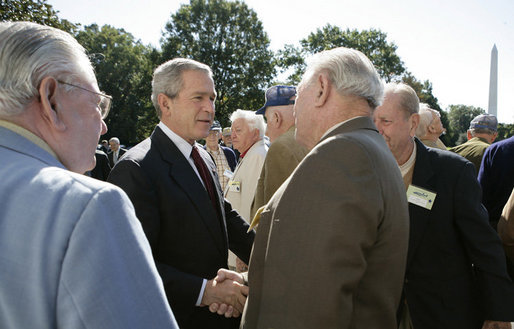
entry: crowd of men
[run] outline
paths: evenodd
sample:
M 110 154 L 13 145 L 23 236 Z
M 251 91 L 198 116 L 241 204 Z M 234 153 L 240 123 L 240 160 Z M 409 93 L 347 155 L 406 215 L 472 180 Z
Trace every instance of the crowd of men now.
M 514 285 L 508 273 L 508 258 L 514 255 L 514 137 L 491 145 L 497 134 L 497 119 L 484 114 L 472 120 L 466 143 L 449 151 L 438 139 L 444 130 L 437 112 L 420 103 L 415 91 L 403 83 L 384 84 L 370 60 L 359 51 L 342 47 L 317 53 L 310 61 L 298 86 L 275 85 L 265 92 L 264 106 L 256 111 L 237 109 L 230 118 L 231 127 L 222 128 L 215 120 L 216 87 L 210 67 L 191 59 L 177 58 L 164 62 L 154 70 L 151 98 L 159 121 L 150 137 L 126 151 L 115 137 L 99 151 L 96 143 L 107 130 L 104 120 L 110 109 L 112 98 L 99 90 L 91 63 L 82 46 L 69 34 L 53 28 L 26 22 L 1 22 L 0 27 L 0 178 L 0 328 L 321 328 L 507 329 L 514 320 Z

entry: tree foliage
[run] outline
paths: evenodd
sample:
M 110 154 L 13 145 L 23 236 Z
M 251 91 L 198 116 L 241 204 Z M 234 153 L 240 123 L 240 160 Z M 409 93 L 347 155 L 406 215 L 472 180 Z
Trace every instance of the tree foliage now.
M 99 88 L 113 97 L 113 103 L 111 111 L 105 121 L 109 129 L 106 137 L 117 136 L 124 144 L 130 144 L 138 142 L 147 137 L 158 120 L 150 98 L 153 67 L 152 59 L 156 56 L 156 50 L 143 44 L 139 41 L 135 41 L 133 36 L 122 29 L 117 29 L 105 24 L 101 29 L 94 24 L 86 27 L 76 35 L 77 40 L 86 48 L 94 65 Z
M 216 117 L 225 127 L 228 123 L 228 118 L 231 112 L 239 108 L 250 110 L 254 110 L 262 106 L 264 90 L 268 87 L 275 73 L 273 52 L 269 48 L 269 40 L 256 13 L 243 2 L 237 1 L 215 0 L 191 0 L 190 4 L 182 5 L 166 25 L 161 42 L 163 54 L 163 61 L 178 57 L 190 58 L 204 63 L 210 66 L 213 71 L 218 97 L 216 103 Z
M 460 105 L 450 105 L 447 109 L 448 113 L 449 123 L 452 129 L 451 133 L 449 135 L 451 144 L 446 146 L 451 146 L 465 142 L 467 140 L 466 133 L 469 127 L 471 120 L 478 115 L 485 113 L 485 112 L 482 108 L 478 107 L 471 106 L 459 104 Z
M 375 29 L 365 30 L 359 31 L 355 29 L 351 30 L 349 29 L 343 30 L 339 27 L 328 24 L 326 26 L 310 34 L 304 39 L 300 40 L 300 47 L 296 48 L 292 45 L 286 45 L 278 54 L 278 64 L 284 72 L 290 70 L 294 71 L 288 76 L 288 82 L 294 84 L 298 84 L 305 69 L 304 57 L 321 51 L 343 46 L 359 50 L 367 56 L 372 62 L 383 79 L 388 82 L 398 79 L 405 71 L 404 65 L 400 58 L 396 53 L 397 46 L 392 42 L 387 42 L 387 34 Z
M 498 135 L 495 141 L 498 141 L 509 138 L 513 136 L 514 136 L 514 124 L 507 124 L 499 123 L 498 126 Z
M 78 25 L 72 23 L 67 20 L 58 18 L 58 11 L 55 11 L 51 5 L 45 0 L 0 0 L 0 21 L 29 21 L 57 28 L 71 33 L 77 30 Z

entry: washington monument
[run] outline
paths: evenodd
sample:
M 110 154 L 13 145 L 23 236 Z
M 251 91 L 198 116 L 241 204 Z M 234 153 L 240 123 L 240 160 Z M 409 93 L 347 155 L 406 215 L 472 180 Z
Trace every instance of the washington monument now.
M 497 98 L 498 76 L 498 52 L 495 44 L 491 52 L 491 58 L 490 77 L 489 94 L 488 113 L 493 115 L 497 117 Z

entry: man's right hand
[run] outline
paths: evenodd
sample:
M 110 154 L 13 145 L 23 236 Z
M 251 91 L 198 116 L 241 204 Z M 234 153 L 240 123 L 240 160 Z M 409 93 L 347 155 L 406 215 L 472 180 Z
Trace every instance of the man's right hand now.
M 232 306 L 224 303 L 219 303 L 215 302 L 209 305 L 209 309 L 212 313 L 216 313 L 220 315 L 223 315 L 228 318 L 233 317 L 239 317 L 242 312 Z M 244 279 L 242 274 L 232 271 L 225 269 L 220 269 L 217 274 L 217 276 L 213 279 L 217 282 L 220 283 L 226 280 L 231 280 L 239 283 L 244 285 Z M 248 293 L 248 288 L 246 286 L 246 297 Z
M 242 313 L 249 290 L 248 287 L 243 284 L 243 277 L 238 273 L 222 269 L 218 273 L 217 277 L 207 282 L 202 300 L 202 305 L 214 306 L 208 308 L 212 311 L 215 310 L 219 314 L 223 314 L 227 317 L 233 316 L 236 317 Z

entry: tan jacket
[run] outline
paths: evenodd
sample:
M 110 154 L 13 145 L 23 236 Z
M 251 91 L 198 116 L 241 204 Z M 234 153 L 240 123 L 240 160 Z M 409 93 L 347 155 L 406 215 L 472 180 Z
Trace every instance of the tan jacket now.
M 231 204 L 233 209 L 236 209 L 239 214 L 249 223 L 251 222 L 250 213 L 251 207 L 254 197 L 260 172 L 264 163 L 268 149 L 263 140 L 259 140 L 253 145 L 249 149 L 244 158 L 240 160 L 234 171 L 233 176 L 225 189 L 225 197 Z M 239 185 L 231 187 L 231 183 L 235 183 Z
M 287 131 L 275 140 L 271 145 L 269 149 L 259 178 L 254 200 L 253 201 L 250 218 L 253 218 L 257 210 L 268 202 L 279 187 L 289 176 L 297 166 L 307 153 L 306 149 L 295 141 L 295 127 L 293 126 Z
M 294 172 L 275 193 L 262 214 L 251 257 L 248 277 L 250 291 L 241 324 L 244 329 L 268 328 L 287 329 L 337 328 L 396 329 L 396 311 L 400 300 L 407 253 L 409 221 L 405 191 L 399 169 L 390 151 L 369 117 L 360 117 L 346 122 L 331 132 L 307 155 Z

